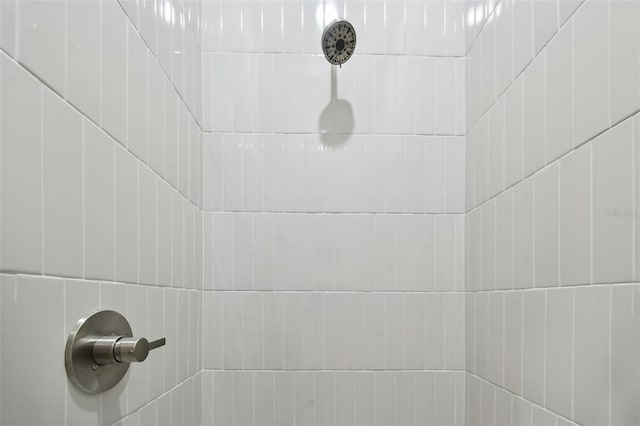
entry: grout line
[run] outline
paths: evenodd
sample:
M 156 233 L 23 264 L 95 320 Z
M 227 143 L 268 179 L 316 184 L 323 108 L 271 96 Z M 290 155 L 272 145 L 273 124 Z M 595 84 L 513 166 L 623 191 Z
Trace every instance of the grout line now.
M 253 215 L 267 214 L 272 215 L 340 215 L 363 216 L 388 215 L 401 216 L 462 216 L 467 214 L 463 212 L 453 213 L 432 213 L 410 212 L 350 212 L 328 211 L 324 212 L 318 211 L 253 211 L 231 210 L 202 210 L 202 213 L 207 214 L 230 214 Z
M 267 52 L 262 51 L 242 50 L 202 50 L 202 56 L 225 55 L 246 55 L 279 56 L 303 56 L 324 58 L 324 54 L 309 51 L 305 52 L 275 52 L 271 51 Z M 364 52 L 362 53 L 357 53 L 357 56 L 362 57 L 379 57 L 377 56 L 404 58 L 422 58 L 464 60 L 468 59 L 468 53 L 460 55 L 452 54 L 453 55 L 421 54 L 393 53 L 386 52 L 382 53 L 370 52 Z
M 546 51 L 547 46 L 553 41 L 565 26 L 572 22 L 573 17 L 584 5 L 588 1 L 582 1 L 582 3 L 576 8 L 571 16 L 567 18 L 563 25 L 556 29 L 555 33 L 553 35 L 540 50 L 536 55 L 535 51 L 532 58 L 524 66 L 520 72 L 516 75 L 512 76 L 512 80 L 503 90 L 491 103 L 483 113 L 479 116 L 474 124 L 467 129 L 467 134 L 470 134 L 478 125 L 485 115 L 487 115 L 499 99 L 504 96 L 519 78 L 524 75 L 525 71 L 530 67 L 536 58 Z M 488 18 L 486 22 L 490 22 Z M 533 34 L 532 36 L 532 44 L 533 42 Z M 484 28 L 479 34 L 480 35 Z
M 41 121 L 41 135 L 44 137 L 42 133 L 43 110 L 43 96 L 45 88 L 51 91 L 51 93 L 58 97 L 62 102 L 96 127 L 96 128 L 110 139 L 120 145 L 127 153 L 135 158 L 139 162 L 146 166 L 162 181 L 166 183 L 169 187 L 178 193 L 189 202 L 199 209 L 201 208 L 194 204 L 188 197 L 183 194 L 169 182 L 166 178 L 161 175 L 136 154 L 129 150 L 124 142 L 119 141 L 99 124 L 94 120 L 68 101 L 47 83 L 20 62 L 19 62 L 1 47 L 0 48 L 0 55 L 5 55 L 7 59 L 37 81 L 42 86 L 39 88 L 41 91 L 40 107 Z
M 204 135 L 255 135 L 266 136 L 277 135 L 300 136 L 316 135 L 319 136 L 330 135 L 353 136 L 372 136 L 395 137 L 397 138 L 409 136 L 419 136 L 437 138 L 450 138 L 455 137 L 462 138 L 468 136 L 468 134 L 448 133 L 400 133 L 396 132 L 392 133 L 360 132 L 352 132 L 348 133 L 338 132 L 325 132 L 325 133 L 314 131 L 303 132 L 297 131 L 245 131 L 223 130 L 203 130 L 200 132 Z
M 518 394 L 491 381 L 467 370 L 464 372 L 477 380 L 478 380 L 487 384 L 491 385 L 492 387 L 501 389 L 504 392 L 510 394 L 513 400 L 520 399 L 537 408 L 567 421 L 571 424 L 575 424 L 574 421 L 546 407 L 540 405 L 528 399 L 523 396 Z
M 291 294 L 310 294 L 314 293 L 323 294 L 423 294 L 428 295 L 463 294 L 509 293 L 545 291 L 552 291 L 570 288 L 581 288 L 587 285 L 591 287 L 600 287 L 613 286 L 618 287 L 639 285 L 640 281 L 607 282 L 587 284 L 577 284 L 562 286 L 519 288 L 520 289 L 476 290 L 453 290 L 449 291 L 415 290 L 379 290 L 375 289 L 369 290 L 265 290 L 239 289 L 204 289 L 164 286 L 160 286 L 149 284 L 131 282 L 100 279 L 85 279 L 75 276 L 47 275 L 41 274 L 27 273 L 16 271 L 0 271 L 0 275 L 24 276 L 38 278 L 46 278 L 63 279 L 94 282 L 97 283 L 107 283 L 119 285 L 137 286 L 147 288 L 171 289 L 181 291 L 213 293 L 267 293 L 278 294 L 282 293 Z
M 635 119 L 635 115 L 640 115 L 640 108 L 638 108 L 621 119 L 608 128 L 604 129 L 590 138 L 567 151 L 562 155 L 551 162 L 543 166 L 539 169 L 524 177 L 519 181 L 506 187 L 502 192 L 488 198 L 484 201 L 469 209 L 464 213 L 468 214 L 480 208 L 489 202 L 498 197 L 504 192 L 512 188 L 514 188 L 533 178 L 547 168 L 551 167 L 576 151 L 582 148 L 586 149 L 590 147 L 592 142 L 618 126 L 621 125 L 628 120 Z
M 164 75 L 175 91 L 177 95 L 188 110 L 194 121 L 202 132 L 202 125 L 191 108 L 187 103 L 185 97 L 181 94 L 176 85 L 170 77 L 168 72 L 164 68 L 156 54 L 139 31 L 136 25 L 121 4 L 121 1 L 116 1 L 117 6 L 120 8 L 128 23 L 143 43 L 150 55 L 154 58 Z M 199 48 L 199 44 L 196 33 L 194 34 L 195 41 L 195 46 Z M 201 59 L 204 53 L 201 48 L 200 53 Z M 156 31 L 156 37 L 158 35 Z M 128 42 L 127 44 L 127 50 L 128 48 Z

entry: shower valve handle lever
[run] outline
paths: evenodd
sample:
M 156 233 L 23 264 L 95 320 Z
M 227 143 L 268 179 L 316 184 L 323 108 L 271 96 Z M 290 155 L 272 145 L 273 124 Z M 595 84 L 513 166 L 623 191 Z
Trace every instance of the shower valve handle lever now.
M 96 340 L 93 349 L 93 356 L 96 362 L 101 365 L 117 363 L 123 363 L 142 362 L 147 358 L 149 351 L 165 345 L 167 340 L 163 338 L 150 342 L 145 338 L 140 338 L 120 336 L 105 336 Z
M 142 362 L 147 358 L 149 351 L 157 348 L 166 344 L 166 339 L 164 338 L 158 339 L 150 342 L 145 338 L 122 337 L 116 344 L 114 350 L 114 356 L 118 362 Z

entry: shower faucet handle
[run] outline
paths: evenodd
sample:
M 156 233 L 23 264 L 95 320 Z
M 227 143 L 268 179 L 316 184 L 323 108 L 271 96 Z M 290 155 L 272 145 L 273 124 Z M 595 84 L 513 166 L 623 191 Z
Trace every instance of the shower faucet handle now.
M 65 351 L 65 366 L 69 379 L 79 389 L 85 392 L 93 394 L 103 392 L 116 386 L 125 375 L 131 363 L 143 362 L 148 356 L 150 351 L 165 345 L 167 340 L 163 337 L 150 342 L 144 337 L 135 338 L 130 325 L 122 314 L 111 310 L 100 310 L 80 319 L 68 336 Z
M 122 337 L 115 343 L 114 350 L 114 358 L 119 362 L 125 362 L 129 363 L 134 362 L 142 362 L 147 358 L 149 351 L 165 345 L 167 340 L 164 338 L 158 339 L 150 342 L 145 338 Z

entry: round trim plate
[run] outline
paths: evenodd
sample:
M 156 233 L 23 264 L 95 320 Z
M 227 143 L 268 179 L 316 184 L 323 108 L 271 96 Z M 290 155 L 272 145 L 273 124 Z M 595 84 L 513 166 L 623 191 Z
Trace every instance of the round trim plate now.
M 129 367 L 129 363 L 98 364 L 94 361 L 93 352 L 93 343 L 102 336 L 114 336 L 133 337 L 131 328 L 126 318 L 117 312 L 108 310 L 96 312 L 80 320 L 68 336 L 65 351 L 65 366 L 68 376 L 74 385 L 85 392 L 93 394 L 103 392 L 114 387 L 125 375 Z
M 354 28 L 350 22 L 342 19 L 336 19 L 324 29 L 321 42 L 324 55 L 328 62 L 334 65 L 341 65 L 349 59 L 355 51 L 356 43 L 356 33 Z

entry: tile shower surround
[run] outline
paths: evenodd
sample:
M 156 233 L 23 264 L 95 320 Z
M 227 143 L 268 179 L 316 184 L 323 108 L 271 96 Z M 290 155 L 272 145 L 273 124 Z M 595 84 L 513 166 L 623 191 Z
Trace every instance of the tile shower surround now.
M 205 283 L 203 303 L 204 353 L 203 400 L 213 405 L 203 410 L 204 424 L 336 425 L 464 424 L 464 223 L 465 43 L 463 2 L 311 2 L 206 2 L 203 11 L 203 143 L 204 179 L 203 183 Z M 336 14 L 348 17 L 358 32 L 358 54 L 341 68 L 330 68 L 317 49 L 322 27 Z
M 89 1 L 1 1 L 0 6 L 0 302 L 0 424 L 111 425 L 150 424 L 201 425 L 202 224 L 201 201 L 201 100 L 198 8 L 194 2 L 165 2 L 159 10 L 144 2 Z M 127 316 L 137 336 L 166 337 L 170 344 L 141 364 L 132 366 L 120 385 L 97 397 L 80 393 L 66 378 L 62 358 L 67 334 L 79 318 L 99 308 L 117 310 Z M 40 336 L 50 351 L 33 351 L 33 336 Z M 172 15 L 178 25 L 168 25 Z M 192 348 L 179 355 L 178 348 Z
M 640 136 L 640 53 L 640 6 L 636 2 L 588 0 L 549 2 L 499 1 L 470 48 L 467 72 L 467 94 L 466 271 L 466 315 L 467 424 L 586 425 L 628 425 L 640 422 L 640 414 L 634 401 L 640 393 L 637 383 L 639 346 L 635 333 L 638 322 L 638 205 Z
M 639 4 L 617 0 L 361 2 L 124 2 L 0 2 L 1 274 L 0 420 L 9 424 L 315 424 L 622 425 L 638 423 L 638 338 L 638 230 L 640 63 Z M 7 349 L 26 347 L 24 336 L 44 333 L 60 354 L 67 331 L 82 314 L 104 306 L 128 314 L 135 332 L 179 343 L 131 369 L 124 383 L 99 398 L 87 398 L 67 383 L 61 365 Z M 358 28 L 360 53 L 333 76 L 315 49 L 323 24 L 340 13 Z M 15 376 L 21 364 L 41 373 L 49 385 Z M 35 388 L 42 405 L 34 411 L 20 395 Z M 179 356 L 176 347 L 194 348 L 187 357 Z M 47 316 L 45 325 L 27 318 Z M 279 109 L 281 98 L 294 108 Z

